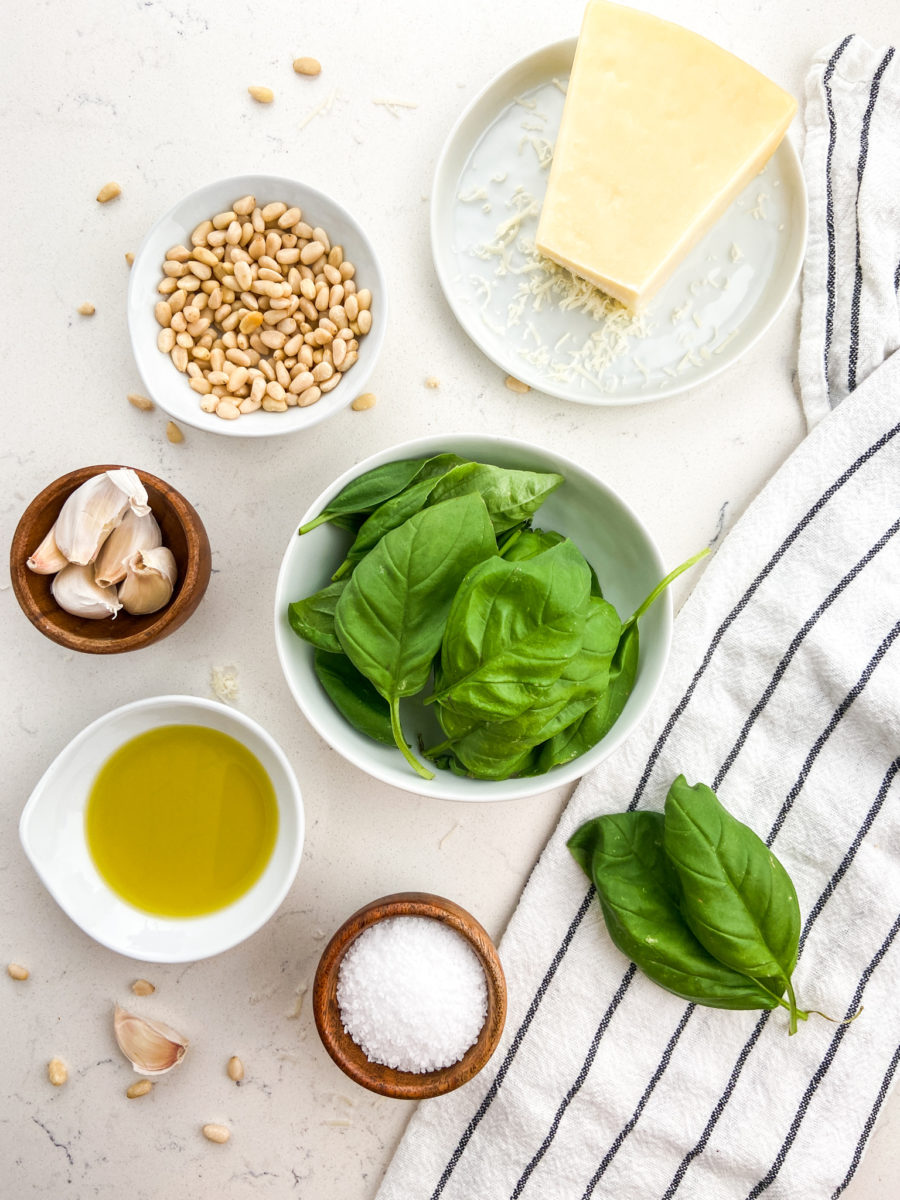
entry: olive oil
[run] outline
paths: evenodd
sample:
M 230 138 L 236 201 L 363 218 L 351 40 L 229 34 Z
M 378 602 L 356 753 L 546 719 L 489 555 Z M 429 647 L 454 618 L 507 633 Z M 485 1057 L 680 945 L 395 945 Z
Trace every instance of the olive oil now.
M 246 893 L 263 872 L 274 848 L 278 827 L 278 807 L 273 785 L 261 763 L 237 739 L 203 726 L 171 725 L 153 729 L 126 742 L 102 766 L 91 788 L 85 812 L 86 839 L 95 867 L 111 889 L 131 905 L 157 916 L 190 917 L 218 911 Z

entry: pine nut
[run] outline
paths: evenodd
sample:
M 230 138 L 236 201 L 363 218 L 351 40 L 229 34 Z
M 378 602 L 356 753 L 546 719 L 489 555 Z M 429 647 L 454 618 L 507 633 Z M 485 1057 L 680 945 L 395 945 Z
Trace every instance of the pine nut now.
M 364 335 L 370 332 L 372 324 L 372 316 L 369 309 L 365 309 L 359 313 L 357 321 L 360 333 Z
M 340 373 L 336 373 L 319 385 L 322 394 L 326 394 L 338 386 L 342 377 Z
M 200 402 L 200 407 L 203 412 L 208 413 L 214 413 L 219 400 L 214 390 L 209 395 L 201 397 Z
M 356 411 L 365 411 L 370 409 L 375 406 L 377 399 L 375 395 L 369 391 L 358 396 L 351 404 L 351 408 Z
M 135 255 L 131 252 L 126 252 L 124 256 L 127 264 L 129 267 L 133 266 Z
M 247 367 L 239 366 L 232 373 L 226 386 L 229 393 L 237 392 L 246 382 L 248 377 Z
M 167 424 L 166 429 L 166 436 L 170 443 L 177 444 L 184 442 L 184 436 L 181 430 L 174 421 L 170 420 Z
M 177 370 L 182 373 L 186 372 L 188 357 L 187 349 L 181 345 L 176 345 L 171 352 L 170 356 Z
M 316 59 L 309 56 L 301 56 L 293 61 L 293 70 L 300 75 L 313 77 L 319 75 L 321 71 L 321 63 Z
M 314 385 L 306 389 L 298 394 L 298 405 L 301 407 L 307 407 L 317 402 L 320 398 L 322 393 L 320 388 Z
M 155 986 L 149 981 L 143 978 L 139 978 L 132 983 L 131 988 L 133 994 L 140 996 L 145 996 L 153 994 L 156 990 Z
M 311 371 L 301 371 L 292 380 L 289 386 L 288 391 L 293 394 L 297 395 L 311 388 L 316 382 Z
M 346 372 L 354 365 L 358 358 L 358 355 L 356 351 L 352 350 L 347 353 L 341 368 L 342 373 Z
M 300 253 L 300 261 L 306 265 L 310 265 L 322 256 L 324 252 L 324 245 L 319 241 L 311 241 L 304 246 Z
M 286 400 L 277 400 L 270 396 L 266 395 L 262 401 L 262 407 L 264 411 L 275 412 L 281 412 L 286 411 L 288 406 Z
M 203 1125 L 202 1130 L 203 1136 L 209 1140 L 216 1143 L 223 1144 L 229 1140 L 230 1136 L 230 1131 L 223 1125 L 210 1123 Z
M 106 203 L 121 195 L 121 188 L 119 184 L 115 182 L 108 182 L 101 187 L 96 198 L 99 203 Z
M 340 265 L 340 271 L 342 278 L 345 282 L 352 279 L 355 274 L 355 268 L 354 264 L 348 261 L 343 261 Z
M 156 289 L 159 294 L 166 295 L 173 293 L 177 289 L 177 284 L 175 280 L 165 276 Z
M 313 231 L 313 237 L 322 245 L 324 254 L 330 253 L 331 248 L 331 243 L 325 230 L 320 227 L 315 227 Z
M 216 266 L 219 261 L 214 253 L 205 246 L 199 246 L 194 248 L 192 256 L 193 260 L 203 264 L 211 268 Z
M 227 349 L 225 356 L 227 360 L 239 366 L 246 367 L 250 367 L 251 361 L 246 352 L 240 349 Z
M 505 378 L 505 386 L 510 390 L 518 394 L 524 394 L 530 391 L 530 386 L 510 375 Z
M 265 104 L 271 103 L 274 99 L 274 92 L 268 87 L 257 85 L 252 85 L 247 88 L 249 93 L 257 102 Z
M 89 302 L 85 302 L 80 305 L 77 310 L 80 315 L 87 316 L 91 316 L 95 314 L 95 306 Z
M 254 195 L 248 194 L 237 201 L 233 204 L 232 208 L 235 214 L 239 216 L 248 216 L 252 213 L 256 206 L 256 201 Z
M 177 334 L 185 332 L 187 327 L 187 321 L 184 315 L 183 311 L 177 311 L 172 316 L 169 322 L 169 327 Z
M 222 399 L 217 405 L 215 411 L 216 415 L 222 419 L 231 420 L 237 419 L 240 415 L 240 410 L 235 402 L 230 400 Z
M 291 382 L 291 378 L 287 369 L 282 361 L 276 361 L 275 366 L 276 380 L 284 389 L 288 389 Z
M 275 221 L 286 212 L 288 208 L 287 204 L 280 202 L 273 202 L 264 206 L 261 211 L 263 219 L 266 223 Z
M 196 392 L 202 395 L 211 393 L 212 388 L 206 378 L 200 375 L 190 379 L 189 386 Z
M 248 414 L 257 411 L 261 408 L 261 399 L 253 399 L 252 396 L 242 400 L 238 407 L 242 414 Z
M 154 402 L 149 398 L 140 394 L 134 393 L 128 393 L 127 398 L 128 402 L 136 408 L 142 411 L 148 411 L 154 409 Z
M 130 1099 L 139 1098 L 150 1093 L 153 1087 L 153 1082 L 145 1078 L 130 1085 L 126 1090 L 126 1097 Z
M 30 970 L 21 964 L 13 963 L 9 963 L 7 967 L 7 973 L 13 980 L 20 981 L 24 981 L 28 979 L 30 975 Z
M 55 1087 L 59 1087 L 66 1083 L 68 1076 L 68 1071 L 64 1062 L 58 1058 L 54 1058 L 49 1061 L 47 1070 L 49 1082 Z
M 236 1056 L 232 1056 L 228 1061 L 226 1070 L 229 1078 L 236 1082 L 240 1082 L 244 1077 L 244 1068 L 240 1058 Z
M 190 239 L 192 245 L 196 247 L 205 245 L 208 236 L 213 230 L 213 224 L 211 220 L 207 220 L 200 223 L 192 232 Z
M 369 288 L 362 288 L 356 293 L 360 311 L 370 309 L 372 297 Z
M 286 208 L 278 218 L 276 222 L 280 229 L 288 229 L 302 219 L 302 211 L 297 207 Z
M 332 344 L 332 360 L 335 368 L 340 369 L 347 353 L 345 340 L 338 338 Z
M 192 256 L 191 251 L 187 249 L 184 245 L 179 244 L 170 248 L 166 254 L 166 259 L 181 262 L 187 262 Z
M 356 321 L 359 313 L 359 301 L 356 295 L 352 294 L 345 297 L 343 305 L 347 319 L 351 322 Z

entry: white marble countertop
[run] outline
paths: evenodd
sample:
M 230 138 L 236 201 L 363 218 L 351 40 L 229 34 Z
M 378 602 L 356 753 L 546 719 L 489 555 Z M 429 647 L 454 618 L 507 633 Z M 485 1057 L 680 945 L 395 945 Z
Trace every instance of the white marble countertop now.
M 15 1196 L 169 1198 L 284 1196 L 371 1200 L 411 1108 L 360 1090 L 339 1074 L 317 1040 L 307 993 L 324 940 L 353 909 L 383 893 L 416 888 L 453 896 L 498 936 L 570 791 L 563 787 L 521 802 L 470 807 L 402 793 L 367 778 L 322 743 L 296 709 L 278 667 L 271 632 L 272 590 L 284 548 L 309 500 L 350 464 L 393 443 L 440 430 L 496 430 L 551 446 L 598 471 L 644 517 L 669 564 L 680 561 L 735 519 L 804 434 L 793 384 L 799 297 L 795 295 L 763 341 L 719 379 L 666 402 L 627 408 L 590 408 L 505 389 L 502 373 L 468 342 L 443 300 L 430 262 L 427 199 L 437 153 L 460 108 L 503 66 L 542 43 L 577 33 L 583 0 L 460 1 L 439 8 L 409 0 L 347 0 L 339 6 L 272 0 L 267 4 L 161 0 L 32 0 L 7 21 L 2 53 L 5 221 L 3 354 L 5 403 L 3 537 L 8 542 L 22 509 L 51 479 L 80 465 L 116 460 L 159 473 L 195 503 L 211 536 L 215 573 L 200 611 L 171 639 L 137 654 L 99 658 L 69 654 L 28 627 L 5 580 L 0 591 L 4 766 L 0 882 L 4 958 L 30 967 L 27 983 L 0 978 L 5 1047 L 0 1087 L 0 1192 Z M 308 825 L 303 861 L 289 897 L 265 929 L 231 952 L 194 965 L 142 967 L 93 943 L 55 906 L 20 851 L 16 823 L 25 800 L 51 758 L 91 719 L 128 700 L 172 691 L 210 696 L 212 668 L 236 667 L 241 709 L 261 722 L 284 746 L 301 781 Z M 163 414 L 137 412 L 124 398 L 140 387 L 125 324 L 126 261 L 151 223 L 183 193 L 243 169 L 297 175 L 334 195 L 366 223 L 386 266 L 393 310 L 386 342 L 370 386 L 379 402 L 370 412 L 346 411 L 302 436 L 254 443 L 187 430 L 183 445 L 167 442 Z M 894 0 L 735 0 L 642 0 L 641 6 L 689 25 L 754 63 L 798 96 L 812 52 L 852 29 L 878 44 L 897 36 Z M 111 1038 L 114 1000 L 169 1022 L 193 1040 L 189 1059 L 145 1100 L 124 1100 L 132 1075 Z M 900 1104 L 895 1096 L 880 1121 L 847 1200 L 881 1200 L 900 1171 Z M 232 1127 L 231 1143 L 213 1147 L 198 1132 L 210 1120 Z M 295 76 L 291 59 L 314 54 L 324 66 L 317 80 Z M 65 1059 L 71 1080 L 57 1091 L 46 1080 L 47 1059 Z M 233 1053 L 246 1063 L 247 1080 L 237 1089 L 223 1069 Z M 122 184 L 122 197 L 103 207 L 93 197 L 109 178 Z M 129 986 L 141 974 L 157 984 L 154 997 L 137 1002 Z M 259 106 L 246 93 L 253 82 L 274 88 L 275 104 Z M 394 113 L 372 101 L 385 96 L 417 105 Z M 330 108 L 304 125 L 309 111 L 331 96 Z M 89 320 L 75 311 L 84 300 L 97 306 Z

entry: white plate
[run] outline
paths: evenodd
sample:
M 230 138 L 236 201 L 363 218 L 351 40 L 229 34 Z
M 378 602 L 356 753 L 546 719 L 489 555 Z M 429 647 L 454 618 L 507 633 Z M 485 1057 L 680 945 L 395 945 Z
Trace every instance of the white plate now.
M 217 702 L 188 696 L 160 696 L 127 704 L 99 718 L 75 737 L 47 769 L 22 811 L 19 830 L 23 848 L 45 886 L 66 914 L 91 937 L 116 952 L 146 962 L 188 962 L 206 958 L 232 947 L 259 929 L 277 909 L 291 886 L 299 866 L 304 836 L 304 816 L 300 791 L 292 769 L 281 748 L 261 726 L 239 712 Z M 88 796 L 100 767 L 122 744 L 146 731 L 167 724 L 192 724 L 211 728 L 236 738 L 257 757 L 272 781 L 278 805 L 279 825 L 275 847 L 262 875 L 246 894 L 224 908 L 203 916 L 180 919 L 157 917 L 131 906 L 110 889 L 95 868 L 85 839 L 84 816 Z
M 463 328 L 483 352 L 506 371 L 539 390 L 567 400 L 594 405 L 620 405 L 660 399 L 709 380 L 747 351 L 771 325 L 794 286 L 803 260 L 807 223 L 806 191 L 798 156 L 787 137 L 762 171 L 681 264 L 636 325 L 626 318 L 596 318 L 575 309 L 562 310 L 553 295 L 542 298 L 529 291 L 529 281 L 552 281 L 526 244 L 533 241 L 577 40 L 571 38 L 543 48 L 518 61 L 491 82 L 460 117 L 449 136 L 436 167 L 431 204 L 432 252 L 441 287 Z M 496 242 L 499 226 L 524 213 L 505 259 L 482 249 Z

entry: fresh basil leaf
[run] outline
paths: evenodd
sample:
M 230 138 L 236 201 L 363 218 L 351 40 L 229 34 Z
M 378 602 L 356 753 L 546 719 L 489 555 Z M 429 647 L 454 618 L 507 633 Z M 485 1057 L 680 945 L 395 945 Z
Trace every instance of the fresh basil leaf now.
M 589 600 L 590 577 L 586 562 L 573 543 L 567 540 L 530 560 L 510 563 L 496 556 L 474 568 L 462 582 L 450 610 L 441 650 L 442 687 L 426 702 L 440 701 L 457 712 L 481 720 L 486 712 L 498 720 L 519 715 L 541 698 L 545 688 L 557 678 L 581 646 Z
M 504 778 L 538 766 L 538 757 L 533 754 L 534 748 L 545 741 L 593 704 L 606 687 L 610 662 L 617 644 L 620 624 L 614 609 L 602 599 L 592 597 L 586 619 L 582 644 L 578 652 L 568 661 L 559 677 L 544 689 L 534 704 L 517 716 L 498 721 L 489 710 L 479 720 L 458 714 L 444 705 L 438 704 L 438 717 L 448 737 L 448 745 L 474 776 L 481 778 Z
M 620 716 L 634 685 L 639 661 L 639 631 L 636 623 L 623 628 L 610 665 L 607 688 L 592 706 L 571 724 L 554 735 L 541 749 L 539 761 L 541 770 L 545 771 L 575 759 L 597 744 L 608 733 Z
M 504 552 L 504 557 L 509 561 L 525 561 L 549 549 L 565 540 L 565 536 L 554 531 L 545 531 L 538 529 L 522 530 L 521 535 L 514 545 Z
M 448 612 L 465 574 L 489 557 L 496 555 L 496 542 L 485 504 L 478 495 L 469 495 L 424 509 L 384 536 L 357 566 L 337 604 L 335 615 L 336 631 L 344 652 L 390 704 L 395 742 L 412 767 L 426 779 L 434 776 L 414 758 L 401 732 L 398 701 L 423 689 L 430 673 L 432 660 L 440 647 Z
M 394 742 L 389 705 L 369 681 L 360 673 L 343 653 L 330 653 L 317 648 L 314 658 L 314 669 L 322 685 L 335 707 L 354 729 L 379 742 L 393 746 Z
M 436 478 L 430 477 L 411 484 L 396 496 L 386 501 L 370 514 L 360 527 L 356 537 L 345 558 L 332 577 L 335 581 L 341 579 L 379 542 L 384 535 L 400 525 L 424 507 L 437 482 Z
M 342 648 L 334 629 L 334 615 L 337 602 L 345 587 L 345 581 L 332 584 L 312 595 L 289 605 L 288 612 L 289 623 L 296 634 L 320 649 L 336 654 L 343 654 Z
M 317 517 L 300 527 L 299 531 L 301 535 L 338 516 L 371 512 L 386 500 L 400 492 L 416 479 L 423 477 L 433 463 L 440 463 L 439 472 L 443 473 L 450 465 L 448 460 L 453 459 L 455 465 L 464 461 L 456 456 L 444 454 L 430 457 L 404 460 L 383 464 L 351 480 L 328 504 Z
M 563 476 L 555 473 L 512 470 L 481 463 L 466 463 L 455 468 L 442 477 L 431 495 L 430 504 L 437 504 L 449 498 L 474 492 L 482 496 L 489 512 L 496 533 L 500 533 L 530 518 L 550 494 L 564 482 Z
M 660 813 L 637 811 L 599 817 L 584 824 L 568 841 L 569 850 L 595 886 L 609 935 L 614 944 L 653 981 L 687 1001 L 724 1009 L 770 1009 L 777 1005 L 785 985 L 771 980 L 755 981 L 721 963 L 699 942 L 681 912 L 679 880 L 668 864 L 664 848 L 664 819 Z
M 690 787 L 682 774 L 671 785 L 665 803 L 665 851 L 679 879 L 682 891 L 682 908 L 685 919 L 700 942 L 718 961 L 752 979 L 779 978 L 789 995 L 792 1033 L 796 1028 L 797 1010 L 790 979 L 797 958 L 801 925 L 799 905 L 793 883 L 781 863 L 754 831 L 727 812 L 711 789 L 702 783 Z

